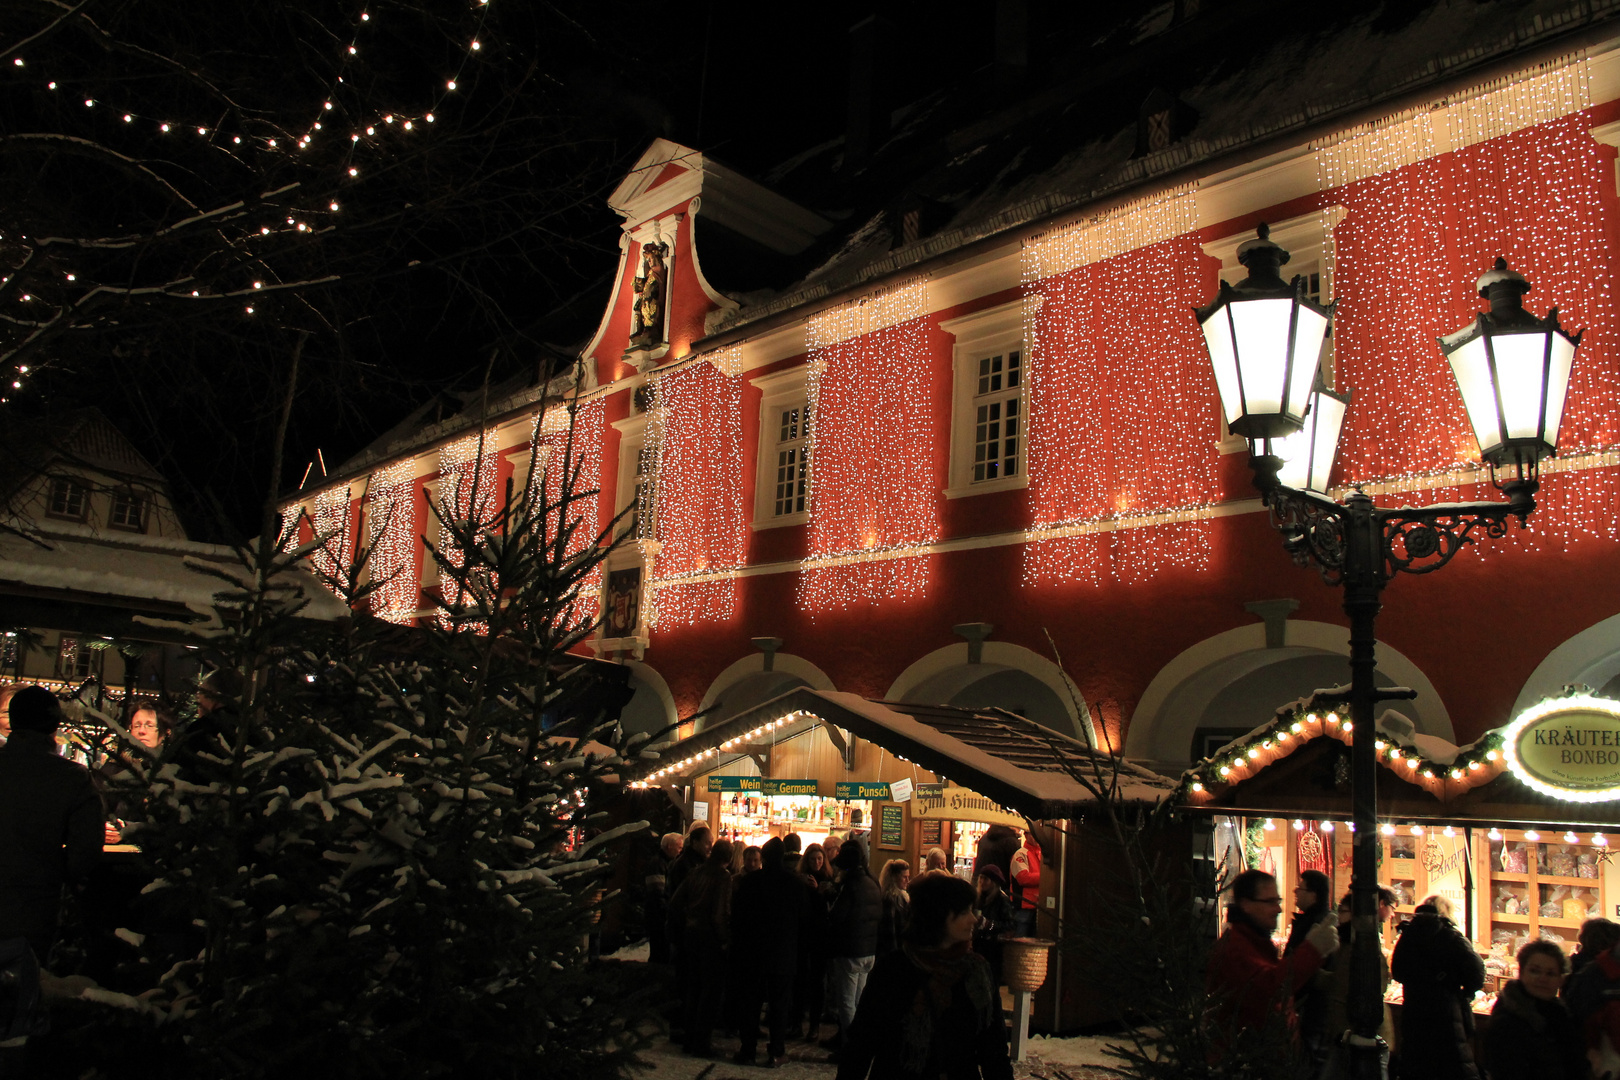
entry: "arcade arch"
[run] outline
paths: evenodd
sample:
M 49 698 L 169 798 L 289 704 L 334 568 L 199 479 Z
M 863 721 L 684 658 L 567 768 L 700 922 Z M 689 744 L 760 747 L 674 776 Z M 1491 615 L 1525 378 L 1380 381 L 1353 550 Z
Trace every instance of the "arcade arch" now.
M 1576 634 L 1552 650 L 1535 669 L 1517 696 L 1511 714 L 1515 716 L 1544 698 L 1557 694 L 1565 684 L 1584 684 L 1596 690 L 1600 696 L 1613 697 L 1620 693 L 1620 613 L 1601 621 Z
M 631 669 L 630 686 L 634 694 L 620 712 L 621 726 L 626 735 L 639 733 L 654 734 L 677 723 L 678 715 L 674 699 L 666 681 L 655 669 L 640 661 L 624 660 L 625 666 Z
M 1082 700 L 1078 689 L 1055 664 L 1027 648 L 1006 642 L 984 641 L 979 662 L 969 663 L 969 645 L 965 642 L 938 649 L 914 662 L 896 679 L 885 695 L 887 699 L 923 704 L 942 704 L 965 708 L 1000 707 L 1066 735 L 1088 742 L 1095 736 L 1088 708 L 1083 717 L 1074 704 Z
M 1180 762 L 1194 759 L 1194 743 L 1200 730 L 1241 734 L 1268 720 L 1279 706 L 1317 690 L 1349 681 L 1347 628 L 1308 620 L 1288 620 L 1286 647 L 1266 648 L 1264 624 L 1245 625 L 1207 639 L 1182 652 L 1160 671 L 1144 692 L 1127 727 L 1125 756 L 1142 760 Z M 1453 741 L 1454 731 L 1448 712 L 1431 682 L 1416 665 L 1393 647 L 1379 641 L 1377 682 L 1381 686 L 1406 686 L 1418 692 L 1417 699 L 1390 703 L 1388 707 L 1411 719 L 1417 732 Z
M 827 691 L 835 690 L 832 680 L 814 664 L 798 656 L 778 652 L 773 655 L 772 670 L 764 670 L 764 654 L 755 654 L 742 658 L 721 672 L 711 684 L 700 705 L 696 729 L 700 730 L 802 686 Z

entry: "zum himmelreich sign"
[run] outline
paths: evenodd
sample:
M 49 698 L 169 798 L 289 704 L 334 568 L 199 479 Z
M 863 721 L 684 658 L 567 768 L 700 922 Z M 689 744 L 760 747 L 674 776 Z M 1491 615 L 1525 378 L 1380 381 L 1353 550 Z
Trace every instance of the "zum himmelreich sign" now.
M 1510 724 L 1504 733 L 1504 753 L 1507 767 L 1526 785 L 1542 793 L 1571 801 L 1594 802 L 1620 799 L 1620 702 L 1581 693 L 1546 700 L 1525 711 Z

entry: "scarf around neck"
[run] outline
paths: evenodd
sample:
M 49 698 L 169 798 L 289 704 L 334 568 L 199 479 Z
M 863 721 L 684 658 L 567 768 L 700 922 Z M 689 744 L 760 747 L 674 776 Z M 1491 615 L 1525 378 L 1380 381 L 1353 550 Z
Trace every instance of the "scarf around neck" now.
M 973 952 L 968 941 L 953 945 L 924 948 L 907 943 L 902 949 L 908 960 L 928 977 L 918 989 L 908 1010 L 901 1020 L 901 1060 L 907 1072 L 921 1073 L 926 1069 L 936 1030 L 936 1023 L 950 1007 L 955 988 L 961 984 L 974 1015 L 977 1031 L 990 1024 L 994 994 L 987 962 Z

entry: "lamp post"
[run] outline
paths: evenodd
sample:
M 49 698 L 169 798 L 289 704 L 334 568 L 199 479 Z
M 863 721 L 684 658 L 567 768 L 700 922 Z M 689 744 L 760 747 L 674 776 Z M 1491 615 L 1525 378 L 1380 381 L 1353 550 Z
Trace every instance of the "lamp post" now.
M 1327 480 L 1348 399 L 1316 386 L 1320 347 L 1333 311 L 1307 298 L 1301 277 L 1284 284 L 1279 271 L 1290 258 L 1263 226 L 1237 253 L 1249 276 L 1235 287 L 1223 282 L 1214 300 L 1196 313 L 1206 341 L 1230 429 L 1249 438 L 1254 481 L 1287 550 L 1298 565 L 1315 565 L 1326 583 L 1340 587 L 1350 625 L 1354 946 L 1350 956 L 1349 1042 L 1355 1057 L 1355 1075 L 1373 1080 L 1380 1075 L 1382 1002 L 1377 944 L 1377 816 L 1374 706 L 1381 700 L 1415 696 L 1408 690 L 1380 691 L 1376 685 L 1376 620 L 1384 587 L 1398 573 L 1429 573 L 1448 563 L 1476 533 L 1504 536 L 1509 517 L 1523 522 L 1534 509 L 1541 459 L 1553 456 L 1578 335 L 1570 336 L 1558 325 L 1556 307 L 1543 320 L 1524 310 L 1522 299 L 1532 286 L 1500 259 L 1477 283 L 1490 308 L 1466 327 L 1441 339 L 1492 479 L 1507 501 L 1379 509 L 1358 487 L 1342 503 L 1327 497 Z

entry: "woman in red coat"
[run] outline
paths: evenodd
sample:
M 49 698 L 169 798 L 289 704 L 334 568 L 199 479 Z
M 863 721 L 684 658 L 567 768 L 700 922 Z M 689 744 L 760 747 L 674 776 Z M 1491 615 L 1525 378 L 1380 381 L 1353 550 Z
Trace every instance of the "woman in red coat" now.
M 1282 901 L 1275 877 L 1263 871 L 1249 869 L 1239 874 L 1233 884 L 1233 898 L 1228 907 L 1228 927 L 1212 952 L 1205 982 L 1212 1001 L 1210 1034 L 1214 1057 L 1219 1058 L 1240 1047 L 1239 1034 L 1249 1038 L 1262 1037 L 1281 1020 L 1291 1034 L 1294 1023 L 1292 1000 L 1294 990 L 1306 983 L 1338 946 L 1337 928 L 1331 920 L 1318 924 L 1288 956 L 1281 958 L 1271 936 L 1278 923 Z

